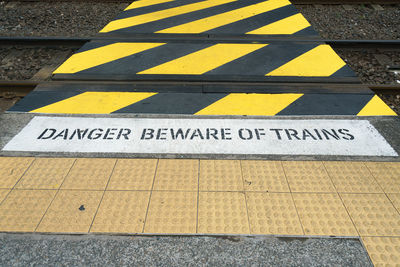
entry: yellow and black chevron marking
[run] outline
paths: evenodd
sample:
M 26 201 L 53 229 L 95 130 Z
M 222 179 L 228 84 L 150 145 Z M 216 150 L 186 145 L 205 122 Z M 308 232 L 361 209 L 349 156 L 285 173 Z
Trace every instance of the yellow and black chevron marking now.
M 371 94 L 312 94 L 290 93 L 286 94 L 228 93 L 167 93 L 145 92 L 86 92 L 34 91 L 8 111 L 15 112 L 54 113 L 89 114 L 129 113 L 164 114 L 225 115 L 254 115 L 263 116 L 286 115 L 347 115 L 370 116 L 396 116 L 395 112 L 390 109 L 378 96 Z
M 177 79 L 219 80 L 223 79 L 234 80 L 270 80 L 274 77 L 292 77 L 305 78 L 316 77 L 355 78 L 354 73 L 334 51 L 330 46 L 325 44 L 282 42 L 260 43 L 238 43 L 182 42 L 160 43 L 128 42 L 119 43 L 91 42 L 71 57 L 54 72 L 56 78 L 69 79 Z
M 129 6 L 118 17 L 103 28 L 99 33 L 148 33 L 171 34 L 198 34 L 202 33 L 211 34 L 233 34 L 284 35 L 298 34 L 305 35 L 317 35 L 305 18 L 304 18 L 288 0 L 176 0 L 140 0 L 134 2 Z

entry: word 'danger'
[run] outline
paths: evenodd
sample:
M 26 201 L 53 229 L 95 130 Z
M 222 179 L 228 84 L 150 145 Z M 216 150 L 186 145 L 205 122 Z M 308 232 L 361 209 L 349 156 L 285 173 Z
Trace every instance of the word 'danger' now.
M 320 155 L 397 156 L 396 152 L 370 123 L 366 120 L 292 120 L 260 119 L 205 119 L 199 118 L 177 119 L 106 118 L 68 117 L 35 117 L 2 149 L 8 151 L 67 152 L 122 153 L 155 154 L 208 154 L 289 155 Z

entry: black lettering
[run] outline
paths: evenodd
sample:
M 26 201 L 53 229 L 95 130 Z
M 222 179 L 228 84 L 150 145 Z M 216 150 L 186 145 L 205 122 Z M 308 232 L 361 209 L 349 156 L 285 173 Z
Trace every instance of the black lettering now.
M 145 129 L 147 128 L 143 129 L 142 135 L 141 136 L 141 140 L 146 140 L 153 139 L 154 137 L 154 129 Z
M 72 140 L 75 136 L 76 134 L 78 138 L 78 140 L 82 140 L 84 138 L 88 131 L 88 129 L 83 130 L 77 129 L 75 129 L 69 138 L 69 140 Z
M 268 129 L 271 131 L 275 131 L 275 132 L 277 136 L 278 140 L 282 140 L 280 133 L 280 131 L 283 131 L 283 129 Z
M 199 138 L 203 140 L 204 139 L 202 134 L 200 130 L 201 129 L 195 129 L 192 134 L 191 138 L 189 139 L 193 140 L 195 136 L 196 137 L 201 137 Z
M 339 140 L 340 138 L 336 131 L 333 129 L 331 129 L 332 133 L 325 129 L 322 129 L 322 132 L 327 140 L 330 140 L 329 136 L 333 137 L 334 139 Z
M 112 140 L 113 138 L 112 136 L 116 134 L 112 131 L 116 131 L 118 129 L 116 128 L 107 128 L 107 129 L 104 135 L 103 139 L 108 140 Z
M 247 129 L 243 129 L 243 128 L 239 130 L 239 137 L 243 140 L 249 140 L 253 138 L 253 134 L 251 130 L 246 128 Z M 246 134 L 247 137 L 246 138 L 243 134 L 243 130 L 244 131 L 248 132 Z
M 230 131 L 232 130 L 229 128 L 221 128 L 221 139 L 224 140 L 231 140 L 232 138 L 230 137 L 231 133 Z
M 158 129 L 157 134 L 156 140 L 157 139 L 158 140 L 166 140 L 165 136 L 166 134 L 167 128 L 161 128 L 163 129 Z
M 285 129 L 285 131 L 289 140 L 292 140 L 292 136 L 298 140 L 302 140 L 298 137 L 298 132 L 294 129 Z
M 46 128 L 39 136 L 37 139 L 49 139 L 56 133 L 56 129 L 50 128 Z M 51 131 L 51 133 L 47 136 L 44 135 L 49 131 Z
M 174 129 L 170 129 L 171 135 L 173 140 L 179 139 L 178 138 L 179 135 L 182 140 L 188 139 L 187 138 L 189 134 L 191 129 L 186 129 L 186 131 L 185 136 L 182 129 L 180 128 L 175 132 L 177 133 L 174 133 Z
M 354 140 L 355 138 L 352 134 L 348 133 L 350 131 L 347 129 L 339 129 L 338 132 L 345 136 L 342 137 L 343 139 L 348 140 Z
M 255 128 L 255 133 L 258 140 L 260 140 L 260 136 L 265 136 L 265 134 L 264 129 L 260 128 L 256 129 Z
M 307 129 L 303 129 L 303 138 L 301 139 L 306 140 L 307 137 L 311 137 L 312 139 L 316 140 L 318 139 L 314 137 Z
M 318 130 L 319 129 L 314 129 L 314 131 L 320 140 L 324 140 L 323 139 Z
M 62 131 L 53 138 L 53 140 L 54 140 L 59 137 L 61 137 L 65 140 L 67 139 L 68 135 L 68 129 L 65 129 Z
M 127 128 L 123 128 L 122 130 L 121 128 L 117 136 L 117 140 L 119 140 L 122 135 L 126 140 L 129 140 L 129 135 L 131 134 L 131 130 Z M 153 132 L 155 131 L 151 129 Z M 153 139 L 153 135 L 152 133 L 152 137 Z
M 99 139 L 101 137 L 103 130 L 104 129 L 98 128 L 91 130 L 88 136 L 88 139 L 93 140 Z M 99 131 L 96 133 L 94 132 Z
M 218 130 L 214 128 L 207 128 L 206 131 L 206 139 L 209 140 L 211 135 L 213 138 L 214 136 L 214 139 L 218 140 L 217 133 L 218 135 Z M 213 133 L 210 132 L 213 131 Z

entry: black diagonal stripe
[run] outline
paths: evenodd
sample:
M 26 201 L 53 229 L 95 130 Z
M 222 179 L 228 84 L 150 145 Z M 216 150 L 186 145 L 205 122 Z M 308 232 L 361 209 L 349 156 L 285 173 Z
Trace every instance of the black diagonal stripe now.
M 258 76 L 260 75 L 264 76 L 271 71 L 283 65 L 319 45 L 320 44 L 306 44 L 290 45 L 280 43 L 282 44 L 271 44 L 255 51 L 242 57 L 225 64 L 204 74 L 207 75 L 254 75 Z
M 304 28 L 304 29 L 297 32 L 292 35 L 298 36 L 311 35 L 317 37 L 315 38 L 319 38 L 319 34 L 310 26 L 306 28 Z
M 331 75 L 331 77 L 352 77 L 356 76 L 353 70 L 347 65 L 344 66 Z
M 99 74 L 104 73 L 113 75 L 114 74 L 135 74 L 139 72 L 153 67 L 200 50 L 208 47 L 214 45 L 213 43 L 198 43 L 194 44 L 174 43 L 170 43 L 157 47 L 126 57 L 78 72 L 84 74 L 98 73 Z
M 370 101 L 374 94 L 305 94 L 276 115 L 357 115 L 364 106 Z
M 158 114 L 193 114 L 208 106 L 222 98 L 228 94 L 222 93 L 213 94 L 201 93 L 160 93 L 131 105 L 121 109 L 112 113 L 135 113 Z
M 238 1 L 224 4 L 183 14 L 151 22 L 121 29 L 112 32 L 115 33 L 127 33 L 125 32 L 134 33 L 153 33 L 165 29 L 183 24 L 216 15 L 226 12 L 230 11 L 250 5 L 261 1 L 257 0 L 253 0 L 249 1 Z
M 8 111 L 13 112 L 27 112 L 58 102 L 77 95 L 82 93 L 78 91 L 33 91 L 30 93 L 8 110 Z
M 114 41 L 102 41 L 100 42 L 96 41 L 92 41 L 85 44 L 77 51 L 75 52 L 78 53 L 83 52 L 98 48 L 102 47 L 115 43 Z

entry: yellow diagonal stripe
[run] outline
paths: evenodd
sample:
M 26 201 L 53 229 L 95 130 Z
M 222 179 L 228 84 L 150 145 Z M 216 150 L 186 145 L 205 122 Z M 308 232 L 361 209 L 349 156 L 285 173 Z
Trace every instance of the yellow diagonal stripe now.
M 136 16 L 117 20 L 111 22 L 103 28 L 100 32 L 107 32 L 114 31 L 120 29 L 151 22 L 179 15 L 208 8 L 215 6 L 221 5 L 227 3 L 237 1 L 235 0 L 208 0 L 204 1 L 172 8 L 154 12 Z
M 341 68 L 347 64 L 335 53 L 335 51 L 328 45 L 320 45 L 315 48 L 305 53 L 265 75 L 268 76 L 303 76 L 308 77 L 312 76 L 319 77 L 327 77 L 331 75 L 337 71 Z
M 107 114 L 120 109 L 154 95 L 157 93 L 124 92 L 86 92 L 76 96 L 48 105 L 47 106 L 30 111 L 33 113 L 59 113 L 82 114 Z
M 138 8 L 154 5 L 164 3 L 175 1 L 176 0 L 138 0 L 140 1 L 135 1 L 126 8 L 125 11 Z
M 364 106 L 364 108 L 356 115 L 361 116 L 397 116 L 397 114 L 388 106 L 376 95 Z
M 255 4 L 245 7 L 223 13 L 180 25 L 162 30 L 156 33 L 200 33 L 238 21 L 275 9 L 292 4 L 287 0 L 271 0 Z
M 74 54 L 57 69 L 53 72 L 54 74 L 61 73 L 74 73 L 90 68 L 106 63 L 125 57 L 159 46 L 164 45 L 164 43 L 116 43 L 114 44 L 108 45 L 98 48 L 93 49 L 86 51 Z
M 252 31 L 246 33 L 248 34 L 293 34 L 310 26 L 311 26 L 305 18 L 299 13 L 281 20 L 275 22 L 254 30 Z
M 245 55 L 266 46 L 268 44 L 217 44 L 212 46 L 190 54 L 154 67 L 138 73 L 136 74 L 178 74 L 199 75 L 209 71 L 229 62 Z
M 238 94 L 234 93 L 235 94 L 230 94 L 222 99 L 210 105 L 196 113 L 196 115 L 256 115 L 271 116 L 275 115 L 302 96 L 304 94 L 248 94 L 242 93 Z

